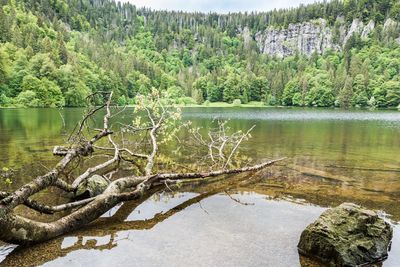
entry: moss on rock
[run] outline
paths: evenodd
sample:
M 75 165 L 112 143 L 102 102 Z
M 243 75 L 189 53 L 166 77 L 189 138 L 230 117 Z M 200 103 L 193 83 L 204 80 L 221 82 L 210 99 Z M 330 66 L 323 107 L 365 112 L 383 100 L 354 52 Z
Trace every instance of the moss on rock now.
M 387 258 L 393 233 L 390 224 L 386 222 L 373 211 L 364 208 L 358 205 L 350 203 L 344 203 L 339 206 L 326 211 L 313 223 L 308 226 L 301 235 L 298 248 L 300 254 L 311 257 L 316 258 L 333 266 L 361 266 L 376 263 L 384 260 Z
M 84 181 L 79 185 L 75 194 L 75 198 L 78 199 L 82 199 L 90 197 L 94 197 L 103 193 L 108 186 L 109 184 L 109 180 L 102 176 L 98 175 L 94 175 Z

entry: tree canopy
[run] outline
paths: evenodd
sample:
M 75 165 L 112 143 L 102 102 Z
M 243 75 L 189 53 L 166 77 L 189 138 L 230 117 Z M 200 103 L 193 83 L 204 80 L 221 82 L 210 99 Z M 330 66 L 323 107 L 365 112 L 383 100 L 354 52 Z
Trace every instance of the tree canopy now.
M 147 95 L 155 88 L 171 92 L 170 96 L 178 103 L 197 103 L 223 101 L 232 103 L 237 98 L 243 103 L 251 101 L 262 101 L 269 105 L 322 106 L 362 107 L 366 106 L 387 107 L 399 105 L 400 45 L 399 2 L 392 0 L 352 0 L 344 1 L 336 0 L 269 12 L 210 14 L 138 9 L 134 5 L 106 0 L 81 1 L 69 0 L 43 0 L 39 2 L 32 0 L 5 0 L 0 2 L 0 106 L 30 106 L 45 107 L 68 106 L 78 107 L 86 105 L 86 97 L 93 93 L 114 91 L 118 105 L 134 104 L 137 94 Z M 355 18 L 367 23 L 371 20 L 377 25 L 366 38 L 355 32 L 345 44 L 339 44 L 343 49 L 327 52 L 321 55 L 315 53 L 309 57 L 298 54 L 281 59 L 262 54 L 254 39 L 245 40 L 243 33 L 244 26 L 248 28 L 252 36 L 270 27 L 285 28 L 291 23 L 300 23 L 320 18 L 326 19 L 336 40 L 342 26 L 349 27 Z M 97 97 L 98 105 L 104 102 L 103 97 Z M 389 18 L 394 23 L 387 23 Z

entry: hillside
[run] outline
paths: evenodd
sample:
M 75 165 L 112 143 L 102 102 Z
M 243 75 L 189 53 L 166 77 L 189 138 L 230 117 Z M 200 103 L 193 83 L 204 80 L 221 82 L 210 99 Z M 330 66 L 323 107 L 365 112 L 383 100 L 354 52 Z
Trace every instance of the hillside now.
M 148 94 L 154 87 L 165 91 L 179 103 L 202 103 L 207 100 L 213 102 L 219 101 L 230 102 L 239 98 L 243 104 L 250 101 L 261 101 L 269 105 L 324 106 L 397 107 L 400 103 L 400 2 L 393 0 L 369 0 L 333 1 L 262 13 L 211 14 L 158 11 L 139 9 L 132 5 L 112 2 L 108 0 L 2 0 L 0 11 L 0 106 L 52 107 L 57 106 L 84 106 L 86 96 L 94 92 L 114 91 L 120 105 L 133 104 L 137 94 Z M 99 96 L 98 104 L 104 100 Z

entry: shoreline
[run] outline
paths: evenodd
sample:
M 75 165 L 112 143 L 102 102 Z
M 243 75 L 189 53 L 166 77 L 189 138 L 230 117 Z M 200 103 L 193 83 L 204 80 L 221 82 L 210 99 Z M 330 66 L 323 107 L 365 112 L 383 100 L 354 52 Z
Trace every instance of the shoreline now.
M 344 108 L 332 106 L 330 107 L 304 106 L 289 106 L 277 105 L 273 106 L 269 105 L 266 105 L 262 102 L 253 101 L 248 103 L 239 105 L 231 103 L 221 102 L 210 102 L 206 105 L 202 104 L 176 104 L 175 107 L 180 108 L 275 108 L 298 109 L 321 109 L 344 110 L 349 110 L 347 111 L 356 110 L 375 111 L 379 110 L 382 111 L 386 110 L 391 111 L 400 111 L 400 107 L 385 107 L 381 108 L 359 107 L 354 107 L 346 109 Z M 0 109 L 49 109 L 47 108 L 56 109 L 81 109 L 87 107 L 30 107 L 14 106 L 4 107 L 0 106 Z M 134 108 L 136 105 L 126 105 L 125 108 Z M 123 106 L 117 106 L 120 107 L 125 107 Z

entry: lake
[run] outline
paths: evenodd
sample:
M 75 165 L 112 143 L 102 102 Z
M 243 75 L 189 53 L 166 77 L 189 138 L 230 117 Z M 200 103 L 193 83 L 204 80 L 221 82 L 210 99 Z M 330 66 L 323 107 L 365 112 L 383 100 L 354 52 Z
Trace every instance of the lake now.
M 245 154 L 256 161 L 287 156 L 285 161 L 252 175 L 244 174 L 235 176 L 227 181 L 217 181 L 210 185 L 202 185 L 172 192 L 160 192 L 143 202 L 129 202 L 112 209 L 97 223 L 63 237 L 28 248 L 22 248 L 0 243 L 0 266 L 30 266 L 34 265 L 55 266 L 189 266 L 315 266 L 298 255 L 296 247 L 302 230 L 327 208 L 345 202 L 354 202 L 379 211 L 394 224 L 394 239 L 389 258 L 382 265 L 386 267 L 400 266 L 400 228 L 396 225 L 400 218 L 400 111 L 382 111 L 286 108 L 185 108 L 183 120 L 191 120 L 194 125 L 208 128 L 214 118 L 227 119 L 234 130 L 247 129 L 256 124 L 252 134 L 253 138 L 243 144 Z M 17 188 L 37 175 L 42 174 L 58 160 L 51 155 L 52 146 L 63 144 L 67 134 L 81 117 L 83 109 L 0 109 L 0 166 L 14 169 L 17 177 L 10 186 L 0 180 L 0 190 L 11 190 Z

